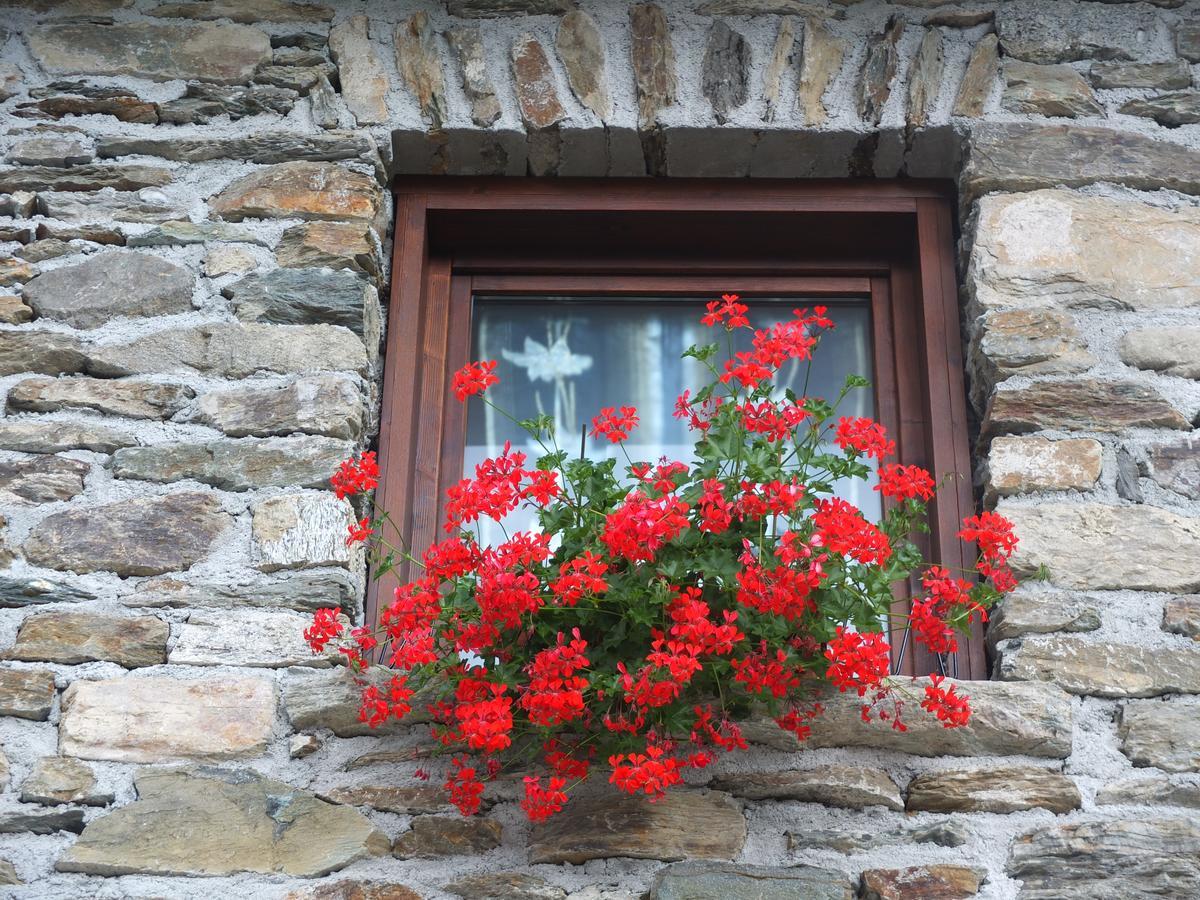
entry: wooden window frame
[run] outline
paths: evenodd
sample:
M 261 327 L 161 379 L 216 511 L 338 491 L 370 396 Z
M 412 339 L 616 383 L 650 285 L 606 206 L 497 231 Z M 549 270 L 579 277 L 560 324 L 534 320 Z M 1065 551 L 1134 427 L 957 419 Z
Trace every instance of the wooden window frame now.
M 948 182 L 922 180 L 864 181 L 574 179 L 403 177 L 394 183 L 396 220 L 378 451 L 382 473 L 376 500 L 415 548 L 440 538 L 441 497 L 461 475 L 466 408 L 452 398 L 449 376 L 469 359 L 471 297 L 478 291 L 491 295 L 536 293 L 654 295 L 719 293 L 859 297 L 870 298 L 877 416 L 896 439 L 900 461 L 953 477 L 932 505 L 927 549 L 940 564 L 969 569 L 966 547 L 956 537 L 962 518 L 974 511 L 954 253 L 954 191 Z M 969 680 L 989 677 L 982 635 L 976 635 L 954 656 L 949 673 Z M 938 661 L 920 648 L 909 646 L 900 671 L 919 674 L 937 671 Z M 389 577 L 372 584 L 366 614 L 371 621 L 396 580 Z M 907 610 L 907 598 L 898 597 L 898 610 Z

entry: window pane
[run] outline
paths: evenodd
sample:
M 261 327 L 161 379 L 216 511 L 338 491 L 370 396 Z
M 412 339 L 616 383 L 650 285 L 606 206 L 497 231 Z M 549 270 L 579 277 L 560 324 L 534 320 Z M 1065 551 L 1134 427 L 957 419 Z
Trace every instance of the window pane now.
M 547 413 L 556 419 L 558 447 L 595 458 L 618 457 L 622 471 L 625 457 L 618 445 L 584 436 L 591 420 L 603 407 L 636 406 L 641 422 L 624 446 L 634 461 L 690 460 L 695 436 L 673 414 L 676 398 L 685 388 L 695 391 L 712 379 L 702 362 L 680 357 L 689 346 L 725 339 L 726 331 L 703 326 L 700 321 L 707 298 L 546 298 L 474 297 L 471 359 L 496 360 L 500 383 L 489 389 L 488 399 L 520 420 Z M 826 304 L 837 327 L 823 337 L 812 366 L 794 361 L 787 364 L 776 379 L 777 388 L 835 400 L 849 373 L 873 378 L 868 305 L 864 300 L 747 299 L 753 326 L 764 327 L 789 318 L 796 307 Z M 543 452 L 526 433 L 475 396 L 469 402 L 464 471 L 470 476 L 479 461 L 498 452 L 507 440 L 534 459 Z M 878 495 L 858 482 L 847 486 L 846 498 L 872 516 L 879 514 Z M 856 390 L 843 402 L 840 415 L 874 415 L 872 391 Z M 522 510 L 504 522 L 509 533 L 531 527 L 533 518 Z M 479 538 L 491 544 L 504 538 L 493 523 L 484 521 Z M 743 328 L 735 333 L 734 351 L 749 349 L 751 332 Z

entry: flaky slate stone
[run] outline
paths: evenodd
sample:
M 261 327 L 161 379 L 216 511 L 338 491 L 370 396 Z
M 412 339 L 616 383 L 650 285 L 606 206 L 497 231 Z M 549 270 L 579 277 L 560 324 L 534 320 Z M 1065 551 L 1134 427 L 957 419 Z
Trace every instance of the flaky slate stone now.
M 538 876 L 516 872 L 483 872 L 457 878 L 444 886 L 444 890 L 464 900 L 566 900 L 566 891 Z
M 181 443 L 125 448 L 115 452 L 111 465 L 114 477 L 169 483 L 182 480 L 196 480 L 224 490 L 243 491 L 266 487 L 326 487 L 338 463 L 353 454 L 354 445 L 347 441 L 318 437 L 278 437 L 261 439 L 250 438 L 199 443 Z
M 421 784 L 402 786 L 368 784 L 351 787 L 334 788 L 321 794 L 323 799 L 348 805 L 365 807 L 382 812 L 411 816 L 427 815 L 452 811 L 446 792 L 439 786 L 431 784 Z
M 93 328 L 119 317 L 142 317 L 190 312 L 194 277 L 184 268 L 161 258 L 147 254 L 124 251 L 114 251 L 96 255 L 81 263 L 52 270 L 37 277 L 24 288 L 27 301 L 40 317 L 53 319 L 82 328 Z
M 748 740 L 782 750 L 817 749 L 832 747 L 866 747 L 910 753 L 921 756 L 987 756 L 1024 755 L 1055 759 L 1067 758 L 1071 749 L 1072 715 L 1069 695 L 1054 685 L 987 681 L 955 682 L 947 678 L 946 685 L 957 685 L 959 695 L 970 696 L 973 713 L 969 727 L 946 729 L 933 717 L 911 709 L 904 719 L 908 731 L 900 732 L 876 718 L 865 724 L 861 719 L 862 700 L 852 692 L 848 694 L 832 692 L 820 698 L 825 711 L 812 722 L 812 735 L 801 744 L 791 733 L 784 731 L 767 718 L 747 721 L 743 728 Z M 910 689 L 919 692 L 923 682 L 919 679 Z
M 45 722 L 49 717 L 55 694 L 55 678 L 52 671 L 26 668 L 0 668 L 0 716 L 8 716 Z
M 131 92 L 116 89 L 88 96 L 76 96 L 73 92 L 67 95 L 51 95 L 37 100 L 18 103 L 13 111 L 14 115 L 22 118 L 58 120 L 66 116 L 87 115 L 110 115 L 119 121 L 146 124 L 157 124 L 159 120 L 158 104 L 141 99 Z M 70 91 L 74 85 L 70 82 L 60 83 L 61 88 Z
M 1175 773 L 1200 771 L 1200 709 L 1196 705 L 1180 702 L 1156 702 L 1127 703 L 1119 712 L 1118 731 L 1122 750 L 1135 766 L 1152 767 Z
M 40 214 L 67 222 L 78 223 L 89 223 L 105 221 L 109 218 L 124 222 L 139 223 L 157 223 L 178 219 L 186 213 L 180 206 L 153 196 L 144 198 L 136 194 L 116 192 L 111 189 L 94 193 L 60 192 L 42 192 L 37 195 L 37 209 Z
M 785 76 L 795 65 L 796 26 L 791 16 L 786 16 L 781 19 L 777 36 L 763 74 L 762 91 L 764 105 L 763 118 L 766 122 L 773 122 L 780 111 Z
M 142 419 L 168 419 L 182 408 L 193 395 L 192 389 L 177 385 L 127 381 L 113 381 L 78 376 L 57 379 L 43 378 L 29 378 L 17 383 L 8 393 L 7 404 L 9 411 L 51 412 L 69 409 L 88 409 L 107 414 Z
M 92 470 L 88 464 L 77 460 L 50 456 L 41 456 L 17 461 L 0 461 L 0 502 L 30 503 L 35 504 L 66 501 L 82 492 L 84 487 L 84 477 Z
M 785 900 L 802 897 L 806 900 L 850 900 L 857 895 L 849 878 L 844 872 L 805 865 L 778 867 L 725 863 L 709 863 L 688 861 L 673 864 L 662 869 L 656 874 L 650 889 L 649 900 L 700 900 L 704 898 L 722 898 L 726 900 Z
M 388 79 L 368 34 L 368 17 L 362 14 L 353 16 L 334 27 L 329 34 L 329 48 L 332 59 L 338 65 L 342 99 L 360 126 L 386 122 L 388 118 L 386 99 Z
M 1159 485 L 1191 499 L 1200 499 L 1200 442 L 1185 439 L 1181 441 L 1154 445 L 1150 448 L 1147 474 Z
M 1143 56 L 1146 51 L 1145 35 L 1153 32 L 1157 21 L 1153 14 L 1133 4 L 1107 7 L 1101 19 L 1094 20 L 1075 14 L 1071 6 L 1047 5 L 1037 0 L 1010 0 L 997 15 L 997 27 L 1005 55 L 1020 60 L 1041 64 L 1070 62 L 1087 59 L 1104 60 L 1131 60 Z
M 1013 60 L 1004 64 L 1005 86 L 1001 101 L 1003 107 L 1010 112 L 1069 118 L 1104 115 L 1104 109 L 1097 101 L 1090 87 L 1079 72 L 1069 65 L 1041 65 Z
M 231 609 L 260 608 L 287 608 L 309 613 L 319 608 L 341 608 L 353 614 L 357 609 L 359 591 L 351 576 L 342 570 L 285 574 L 274 580 L 255 579 L 249 582 L 225 581 L 203 581 L 188 583 L 169 578 L 153 579 L 140 583 L 135 591 L 121 599 L 124 604 L 131 607 L 204 608 Z
M 353 676 L 344 669 L 320 670 L 309 668 L 293 668 L 288 671 L 282 683 L 283 705 L 293 730 L 297 731 L 329 728 L 337 737 L 348 737 L 392 733 L 400 727 L 394 720 L 374 730 L 359 720 L 358 713 L 361 702 L 362 688 L 354 683 Z M 434 785 L 420 785 L 413 789 L 432 792 L 419 795 L 427 799 L 439 793 L 436 805 L 426 802 L 419 807 L 409 807 L 413 813 L 445 811 L 447 796 Z M 353 800 L 330 793 L 330 798 L 340 802 L 374 805 L 370 800 Z M 384 670 L 373 668 L 368 671 L 368 678 L 389 674 Z
M 128 668 L 151 666 L 165 662 L 169 626 L 155 616 L 115 616 L 98 613 L 69 611 L 54 611 L 30 616 L 21 623 L 14 645 L 5 654 L 5 658 L 28 662 L 48 662 L 71 665 L 94 661 L 109 661 Z
M 607 122 L 612 114 L 612 103 L 606 76 L 606 56 L 604 40 L 594 20 L 585 11 L 573 9 L 560 19 L 556 35 L 556 50 L 566 72 L 571 90 L 582 105 L 593 112 L 603 122 Z
M 154 763 L 177 760 L 216 761 L 260 756 L 272 734 L 275 710 L 275 691 L 271 681 L 255 677 L 225 677 L 215 680 L 179 680 L 167 676 L 127 677 L 95 681 L 75 680 L 64 693 L 59 733 L 59 754 L 93 760 Z
M 1101 443 L 1093 439 L 1050 440 L 1036 436 L 1024 437 L 997 437 L 992 441 L 988 456 L 986 489 L 991 496 L 1010 496 L 1014 494 L 1069 490 L 1083 492 L 1094 488 L 1101 473 L 1103 459 Z
M 1175 34 L 1176 48 L 1180 56 L 1191 62 L 1200 62 L 1200 23 L 1185 20 L 1176 25 Z
M 323 746 L 323 741 L 315 735 L 305 734 L 296 734 L 289 739 L 289 759 L 296 759 L 306 758 Z
M 1080 808 L 1081 796 L 1073 781 L 1058 771 L 1034 766 L 990 766 L 985 768 L 954 770 L 926 773 L 918 776 L 909 783 L 907 790 L 907 811 L 947 813 L 965 812 L 1013 813 L 1033 809 L 1047 809 L 1058 814 Z
M 241 321 L 274 324 L 297 325 L 323 324 L 344 326 L 363 338 L 368 346 L 377 347 L 379 343 L 379 303 L 375 289 L 361 278 L 351 272 L 327 271 L 317 268 L 280 268 L 261 274 L 250 275 L 222 288 L 222 294 L 233 301 L 234 312 Z
M 795 769 L 770 772 L 738 772 L 715 777 L 710 785 L 715 788 L 749 800 L 793 800 L 856 809 L 880 805 L 896 811 L 904 809 L 898 786 L 886 773 L 873 769 L 835 764 L 806 769 Z
M 1200 152 L 1181 144 L 1158 140 L 1134 133 L 1103 128 L 1068 125 L 1041 126 L 1024 123 L 995 123 L 974 128 L 967 143 L 968 151 L 960 185 L 966 203 L 992 191 L 1030 191 L 1058 186 L 1078 187 L 1099 182 L 1109 182 L 1141 190 L 1165 189 L 1200 195 Z
M 1100 88 L 1150 88 L 1164 90 L 1180 89 L 1190 87 L 1192 82 L 1190 67 L 1180 59 L 1160 62 L 1104 62 L 1094 63 L 1089 70 L 1089 78 L 1094 86 Z
M 26 260 L 11 256 L 0 257 L 0 284 L 10 285 L 27 283 L 38 274 L 38 269 Z
M 0 323 L 7 324 L 25 324 L 34 318 L 33 310 L 22 301 L 21 297 L 11 294 L 0 294 Z
M 308 135 L 277 131 L 268 131 L 242 137 L 183 137 L 109 136 L 98 139 L 95 152 L 102 157 L 119 157 L 129 155 L 149 155 L 177 161 L 196 162 L 227 158 L 262 164 L 281 163 L 291 161 L 331 161 L 360 158 L 372 153 L 372 147 L 364 136 L 348 131 L 332 131 Z
M 1175 326 L 1138 329 L 1129 332 L 1121 339 L 1120 352 L 1122 361 L 1131 366 L 1183 378 L 1200 379 L 1200 327 Z
M 405 84 L 417 101 L 418 106 L 428 126 L 435 131 L 445 124 L 448 114 L 448 106 L 441 61 L 433 30 L 427 14 L 423 11 L 417 11 L 395 29 L 395 48 L 397 68 Z
M 209 201 L 214 213 L 227 221 L 241 221 L 248 218 L 295 218 L 307 220 L 360 220 L 376 224 L 384 209 L 384 199 L 378 184 L 367 176 L 328 163 L 288 162 L 258 170 L 234 181 Z
M 1196 639 L 1200 639 L 1200 595 L 1185 595 L 1169 598 L 1164 605 L 1164 613 L 1162 623 L 1163 631 L 1179 634 Z
M 240 275 L 252 271 L 258 267 L 258 261 L 252 252 L 246 249 L 234 246 L 217 246 L 208 250 L 205 256 L 203 264 L 205 274 L 211 278 L 234 274 Z
M 934 864 L 900 869 L 872 869 L 862 872 L 862 890 L 858 896 L 864 900 L 959 900 L 976 895 L 986 876 L 986 870 L 954 865 Z
M 64 757 L 43 757 L 36 762 L 32 772 L 21 785 L 20 802 L 25 803 L 36 803 L 49 806 L 73 803 L 89 806 L 105 806 L 113 802 L 115 796 L 110 792 L 97 791 L 95 775 L 89 766 L 77 760 Z
M 980 38 L 972 50 L 964 76 L 959 85 L 952 110 L 952 115 L 973 118 L 977 118 L 983 115 L 985 105 L 996 81 L 999 69 L 998 37 L 993 33 L 989 33 Z
M 254 610 L 224 610 L 219 612 L 195 611 L 181 627 L 167 661 L 172 665 L 215 666 L 222 665 L 264 668 L 299 666 L 328 667 L 338 659 L 335 650 L 315 656 L 302 634 L 312 621 L 309 617 L 295 613 Z
M 907 122 L 910 127 L 922 127 L 927 123 L 933 104 L 936 103 L 944 72 L 944 53 L 942 33 L 939 28 L 927 28 L 922 38 L 908 75 Z
M 339 125 L 339 113 L 337 103 L 337 93 L 328 79 L 321 77 L 308 92 L 309 108 L 313 123 L 322 129 L 336 129 Z
M 1023 309 L 990 309 L 977 323 L 977 336 L 970 349 L 969 364 L 973 377 L 972 391 L 978 401 L 987 396 L 996 384 L 1014 375 L 1057 375 L 1078 373 L 1092 367 L 1096 361 L 1076 327 L 1072 315 L 1054 310 L 1039 308 Z
M 435 858 L 449 856 L 478 856 L 496 848 L 501 844 L 501 824 L 493 819 L 431 816 L 423 816 L 414 819 L 410 830 L 399 835 L 393 846 L 393 856 L 400 859 L 425 858 Z
M 904 21 L 898 17 L 889 20 L 884 32 L 870 39 L 860 75 L 857 103 L 859 117 L 869 126 L 878 126 L 891 91 L 891 85 L 896 73 L 898 61 L 898 44 L 904 29 Z
M 1047 428 L 1121 433 L 1133 427 L 1190 430 L 1190 422 L 1155 389 L 1134 381 L 1101 381 L 1094 379 L 1074 379 L 1054 382 L 1039 382 L 1023 388 L 1007 388 L 1002 384 L 993 394 L 984 423 L 984 430 L 990 434 L 1023 433 Z
M 27 559 L 33 564 L 64 571 L 83 573 L 101 571 L 126 576 L 152 575 L 187 569 L 206 555 L 212 543 L 230 521 L 213 496 L 199 493 L 177 493 L 160 496 L 135 498 L 90 508 L 74 508 L 49 516 L 34 527 L 23 547 Z
M 1164 775 L 1153 775 L 1149 777 L 1137 777 L 1124 779 L 1107 784 L 1096 793 L 1097 805 L 1152 805 L 1175 806 L 1200 809 L 1200 784 L 1193 782 L 1177 782 Z
M 42 809 L 30 806 L 0 810 L 0 834 L 14 834 L 25 833 L 41 835 L 48 835 L 60 832 L 80 833 L 84 827 L 84 811 L 80 809 Z
M 251 228 L 246 226 L 231 225 L 223 222 L 205 222 L 197 223 L 183 221 L 166 221 L 139 234 L 129 236 L 127 243 L 129 247 L 158 247 L 182 245 L 205 244 L 212 242 L 225 242 L 250 243 L 266 247 L 266 241 Z
M 1200 891 L 1200 825 L 1192 818 L 1126 818 L 1107 821 L 1053 825 L 1018 836 L 1012 846 L 1006 874 L 1023 882 L 1021 897 L 1031 900 L 1089 900 L 1096 898 L 1187 897 Z
M 639 3 L 630 8 L 630 31 L 631 41 L 630 58 L 636 85 L 638 112 L 638 127 L 644 130 L 654 127 L 660 110 L 675 103 L 677 98 L 676 57 L 665 12 L 656 3 Z
M 56 863 L 57 871 L 107 875 L 137 874 L 214 876 L 243 872 L 278 873 L 299 877 L 317 877 L 336 871 L 357 860 L 386 853 L 389 840 L 356 810 L 325 803 L 308 792 L 246 770 L 199 769 L 143 772 L 134 777 L 139 800 L 94 821 Z
M 261 22 L 298 22 L 313 23 L 326 22 L 333 18 L 334 11 L 331 7 L 321 4 L 288 2 L 284 0 L 257 0 L 249 5 L 229 0 L 206 0 L 206 2 L 187 2 L 165 3 L 148 10 L 150 15 L 165 18 L 179 18 L 201 20 L 229 19 L 242 24 Z
M 380 274 L 378 252 L 370 229 L 361 223 L 311 222 L 286 229 L 275 248 L 276 259 L 281 266 L 298 269 L 323 267 L 338 270 L 345 269 L 375 277 Z
M 1099 629 L 1101 620 L 1098 601 L 1088 595 L 1059 591 L 1034 591 L 1025 584 L 1003 597 L 990 613 L 986 636 L 989 644 L 1028 634 L 1041 634 L 1059 632 L 1089 632 Z
M 730 28 L 724 20 L 716 20 L 710 28 L 701 67 L 701 91 L 709 101 L 718 124 L 725 124 L 728 120 L 730 112 L 744 105 L 749 95 L 749 70 L 751 59 L 750 46 L 744 36 Z
M 294 890 L 284 895 L 283 900 L 422 900 L 421 894 L 400 883 L 371 880 L 344 879 L 336 882 L 320 884 L 311 887 Z
M 266 34 L 256 29 L 240 25 L 171 25 L 140 22 L 101 26 L 89 24 L 61 24 L 33 28 L 26 37 L 33 56 L 47 73 L 54 75 L 129 75 L 156 80 L 182 79 L 232 84 L 248 81 L 257 66 L 270 61 L 270 45 Z
M 1073 694 L 1115 698 L 1156 696 L 1169 693 L 1200 693 L 1200 649 L 1194 646 L 1155 648 L 1065 636 L 1048 636 L 1018 639 L 1002 648 L 998 665 L 999 677 L 1005 680 L 1052 681 Z
M 89 349 L 88 372 L 109 378 L 133 374 L 183 373 L 198 372 L 214 376 L 240 379 L 259 372 L 284 374 L 326 371 L 352 371 L 366 374 L 368 363 L 366 349 L 362 341 L 346 329 L 329 325 L 281 326 L 266 324 L 216 323 L 197 326 L 156 331 L 123 343 L 94 344 Z
M 158 104 L 159 120 L 165 124 L 206 124 L 216 117 L 227 116 L 234 121 L 249 116 L 261 114 L 288 115 L 299 97 L 298 91 L 288 88 L 261 84 L 232 86 L 191 83 L 186 86 L 184 97 Z
M 62 583 L 40 578 L 0 576 L 0 608 L 21 608 L 54 603 L 77 603 L 95 599 L 95 595 L 87 591 Z
M 233 437 L 255 436 L 264 437 L 288 435 L 299 432 L 356 440 L 364 428 L 365 401 L 356 383 L 348 378 L 337 376 L 307 376 L 283 385 L 260 386 L 254 385 L 239 386 L 207 393 L 197 400 L 187 414 L 188 420 L 210 425 Z
M 471 117 L 476 126 L 487 129 L 500 117 L 502 111 L 487 69 L 486 60 L 480 29 L 476 27 L 455 27 L 445 31 L 445 38 L 456 56 L 463 90 L 470 105 Z
M 1200 210 L 1184 205 L 1172 210 L 1129 200 L 1086 196 L 1062 190 L 1041 190 L 1031 193 L 987 197 L 980 201 L 969 273 L 974 302 L 983 308 L 1043 306 L 1079 308 L 1152 310 L 1200 305 L 1200 255 L 1179 252 L 1200 240 Z
M 681 790 L 672 791 L 661 801 L 650 804 L 641 796 L 611 796 L 577 797 L 560 813 L 545 824 L 535 827 L 529 847 L 529 863 L 565 863 L 580 864 L 588 860 L 621 857 L 675 861 L 685 859 L 733 859 L 741 850 L 746 840 L 746 824 L 740 805 L 726 793 L 712 791 Z
M 78 253 L 83 248 L 77 247 L 57 239 L 36 240 L 26 245 L 17 251 L 17 255 L 30 262 L 37 263 L 63 256 Z
M 81 372 L 85 366 L 86 358 L 81 342 L 72 335 L 55 332 L 22 330 L 0 330 L 0 375 L 11 375 L 25 372 L 50 375 L 71 374 Z
M 121 192 L 138 191 L 147 188 L 161 187 L 173 181 L 173 173 L 162 167 L 141 165 L 113 166 L 97 164 L 60 168 L 52 166 L 25 166 L 10 168 L 0 168 L 0 192 L 9 193 L 20 191 L 90 191 L 108 188 Z
M 1001 503 L 998 509 L 1011 519 L 1020 541 L 1011 562 L 1018 574 L 1026 577 L 1046 565 L 1053 583 L 1067 588 L 1190 592 L 1200 588 L 1200 519 L 1146 506 L 1113 506 L 1096 503 L 1078 504 L 1048 503 L 1030 506 Z
M 566 13 L 575 7 L 575 0 L 447 0 L 446 7 L 450 15 L 465 18 L 489 18 L 516 15 L 536 15 Z
M 324 566 L 348 566 L 355 556 L 346 542 L 347 527 L 354 522 L 353 511 L 347 502 L 339 500 L 329 493 L 297 493 L 274 496 L 258 502 L 252 507 L 255 567 L 266 572 L 288 569 Z
M 830 83 L 840 69 L 845 51 L 844 43 L 835 36 L 813 15 L 805 21 L 797 89 L 797 106 L 803 121 L 807 125 L 819 125 L 825 122 L 827 114 L 822 98 Z
M 512 45 L 511 56 L 515 91 L 522 121 L 528 129 L 537 130 L 549 128 L 564 119 L 567 114 L 558 98 L 554 74 L 542 44 L 530 33 L 526 32 L 518 36 Z
M 47 166 L 63 168 L 84 165 L 92 161 L 94 154 L 88 145 L 78 136 L 67 134 L 36 134 L 15 141 L 11 146 L 5 160 L 27 166 Z
M 1178 91 L 1147 98 L 1136 98 L 1128 101 L 1119 108 L 1120 113 L 1152 119 L 1160 125 L 1173 128 L 1200 122 L 1200 91 Z

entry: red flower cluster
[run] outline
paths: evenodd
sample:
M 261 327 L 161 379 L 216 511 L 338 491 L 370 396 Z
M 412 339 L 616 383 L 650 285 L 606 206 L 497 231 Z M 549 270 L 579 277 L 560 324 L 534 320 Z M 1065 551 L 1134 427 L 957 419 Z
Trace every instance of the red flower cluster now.
M 437 737 L 453 755 L 443 783 L 452 803 L 468 816 L 480 810 L 486 785 L 509 761 L 538 767 L 525 778 L 521 807 L 533 822 L 562 811 L 571 789 L 607 760 L 609 782 L 619 790 L 656 800 L 693 770 L 747 746 L 734 711 L 764 705 L 778 725 L 803 740 L 822 711 L 812 692 L 823 682 L 855 695 L 863 720 L 879 719 L 902 731 L 902 687 L 890 681 L 891 650 L 882 625 L 892 608 L 894 587 L 920 575 L 923 595 L 913 600 L 909 621 L 915 641 L 936 654 L 954 652 L 958 638 L 1014 580 L 1008 563 L 1017 541 L 1005 519 L 989 511 L 965 520 L 961 536 L 979 547 L 977 582 L 923 562 L 913 540 L 936 488 L 932 474 L 916 466 L 881 461 L 896 451 L 883 426 L 871 419 L 841 417 L 821 398 L 796 396 L 776 382 L 781 367 L 808 363 L 831 322 L 821 306 L 752 333 L 722 367 L 711 347 L 688 350 L 714 372 L 714 383 L 677 399 L 675 412 L 697 435 L 694 460 L 633 461 L 619 473 L 615 462 L 548 453 L 533 465 L 509 444 L 448 490 L 444 539 L 418 552 L 387 543 L 388 516 L 358 519 L 350 528 L 349 541 L 365 543 L 379 573 L 403 569 L 407 576 L 382 610 L 378 627 L 349 627 L 338 610 L 320 609 L 304 635 L 316 653 L 335 647 L 363 686 L 359 719 L 373 728 L 408 716 L 420 691 Z M 968 723 L 970 705 L 954 686 L 935 676 L 911 704 L 951 728 Z M 834 483 L 868 473 L 864 457 L 879 460 L 877 492 L 890 501 L 878 523 L 834 492 Z M 342 464 L 331 481 L 339 499 L 369 494 L 378 484 L 379 470 L 373 453 Z M 465 527 L 484 518 L 499 522 L 520 508 L 534 514 L 538 526 L 482 547 Z M 605 407 L 592 423 L 592 436 L 623 444 L 639 421 L 634 407 Z M 703 322 L 732 331 L 751 328 L 748 306 L 731 293 L 709 304 Z M 472 362 L 454 375 L 453 390 L 463 400 L 496 384 L 495 362 Z M 554 435 L 541 419 L 521 423 L 536 444 Z M 392 670 L 379 677 L 365 671 L 375 665 Z

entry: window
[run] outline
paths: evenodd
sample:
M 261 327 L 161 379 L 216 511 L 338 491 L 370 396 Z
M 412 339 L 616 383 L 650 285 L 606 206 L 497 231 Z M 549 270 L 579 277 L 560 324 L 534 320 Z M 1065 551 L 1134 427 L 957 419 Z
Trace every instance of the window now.
M 398 180 L 396 187 L 397 224 L 381 422 L 381 500 L 414 547 L 440 538 L 440 498 L 475 460 L 524 435 L 477 403 L 459 404 L 450 393 L 450 374 L 471 358 L 499 360 L 499 404 L 522 415 L 545 411 L 559 419 L 562 441 L 596 456 L 611 450 L 588 445 L 581 429 L 603 402 L 636 404 L 642 417 L 635 457 L 686 456 L 691 441 L 671 415 L 675 396 L 697 376 L 678 355 L 699 337 L 698 311 L 703 301 L 734 290 L 766 321 L 775 321 L 774 310 L 821 303 L 830 307 L 839 326 L 822 348 L 809 392 L 831 394 L 851 371 L 871 378 L 875 390 L 859 393 L 860 413 L 878 417 L 897 440 L 899 459 L 954 478 L 931 510 L 930 557 L 946 566 L 967 567 L 955 531 L 973 506 L 952 247 L 951 192 L 939 182 L 871 182 L 571 180 L 441 178 Z M 983 643 L 977 637 L 950 661 L 939 661 L 895 635 L 899 671 L 947 671 L 965 679 L 988 676 Z M 850 498 L 870 512 L 879 495 Z

